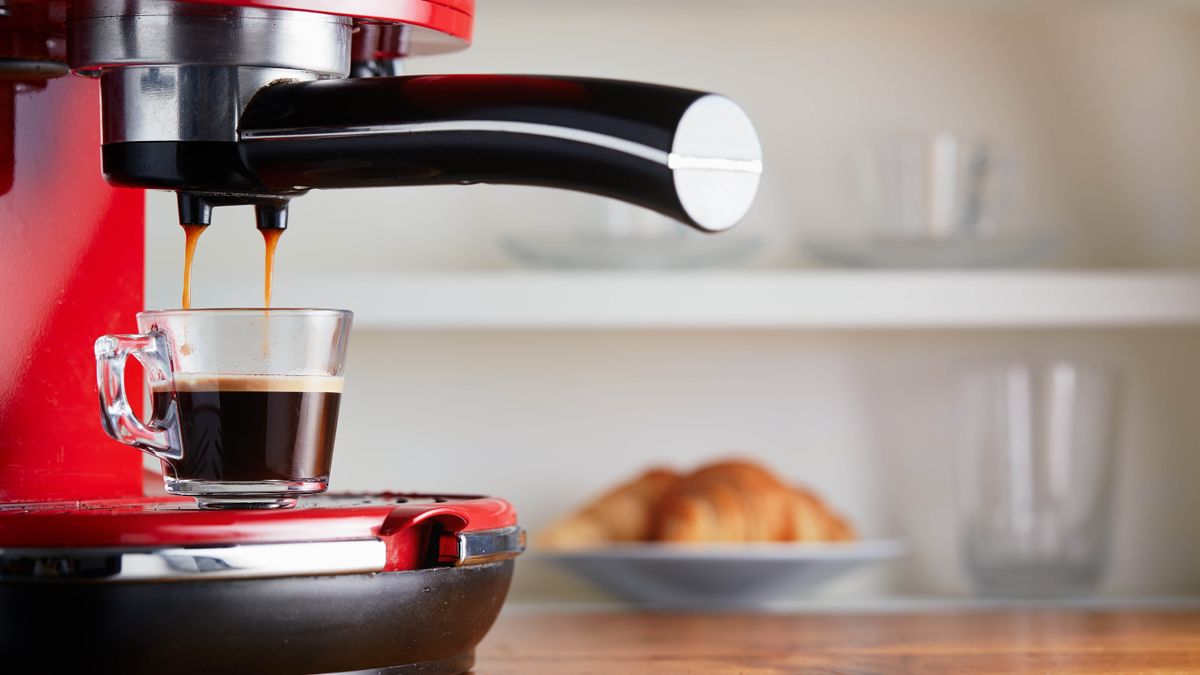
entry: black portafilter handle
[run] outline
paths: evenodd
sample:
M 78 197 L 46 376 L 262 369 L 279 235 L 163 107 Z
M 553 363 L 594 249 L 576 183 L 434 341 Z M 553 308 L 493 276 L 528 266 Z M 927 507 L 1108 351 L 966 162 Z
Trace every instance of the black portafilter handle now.
M 275 84 L 256 94 L 240 117 L 238 145 L 243 163 L 264 190 L 282 193 L 324 188 L 489 183 L 555 187 L 603 195 L 647 207 L 705 231 L 721 231 L 739 222 L 754 201 L 762 168 L 760 143 L 748 117 L 735 103 L 722 96 L 675 88 L 602 79 L 504 75 L 428 75 Z

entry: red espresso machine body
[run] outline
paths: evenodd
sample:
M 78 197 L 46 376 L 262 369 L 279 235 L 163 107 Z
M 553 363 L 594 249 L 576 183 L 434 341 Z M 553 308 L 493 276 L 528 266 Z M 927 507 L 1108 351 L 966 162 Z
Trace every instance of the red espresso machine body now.
M 142 460 L 136 453 L 111 442 L 98 425 L 92 347 L 95 337 L 111 332 L 127 332 L 131 319 L 143 306 L 144 198 L 141 190 L 110 186 L 102 176 L 97 148 L 100 134 L 99 102 L 94 82 L 67 76 L 49 80 L 0 80 L 0 309 L 5 314 L 0 324 L 0 458 L 0 503 L 118 498 L 141 495 Z
M 0 651 L 8 661 L 83 672 L 336 672 L 386 668 L 390 672 L 464 672 L 473 664 L 473 649 L 499 612 L 523 538 L 510 504 L 499 499 L 418 495 L 329 495 L 308 499 L 286 513 L 197 511 L 191 499 L 144 495 L 141 454 L 106 437 L 98 422 L 93 343 L 99 335 L 133 331 L 133 317 L 144 308 L 144 190 L 106 183 L 101 165 L 101 116 L 97 82 L 66 73 L 66 3 L 18 1 L 1 5 L 7 16 L 0 17 L 0 311 L 0 559 Z M 338 11 L 441 31 L 440 47 L 466 46 L 474 8 L 469 0 L 382 0 L 266 3 L 249 0 L 237 4 Z M 64 620 L 74 626 L 69 651 L 59 648 Z
M 99 152 L 102 125 L 96 81 L 67 75 L 67 22 L 73 7 L 61 0 L 10 0 L 0 4 L 0 309 L 5 313 L 0 328 L 0 503 L 124 498 L 142 495 L 141 457 L 107 438 L 98 424 L 92 344 L 99 335 L 133 331 L 133 316 L 143 309 L 144 263 L 144 198 L 142 190 L 114 186 L 105 181 Z M 400 24 L 421 31 L 417 52 L 466 48 L 471 37 L 474 0 L 193 0 L 193 4 L 307 10 Z M 375 58 L 398 58 L 406 54 L 375 54 Z
M 176 191 L 181 224 L 207 226 L 217 206 L 254 205 L 258 228 L 285 227 L 290 202 L 313 188 L 492 183 L 546 186 L 595 193 L 649 207 L 703 231 L 722 231 L 740 220 L 753 201 L 761 171 L 761 149 L 750 121 L 736 104 L 718 95 L 660 86 L 584 78 L 489 75 L 394 76 L 401 57 L 459 49 L 470 43 L 474 0 L 0 0 L 0 380 L 0 652 L 8 661 L 83 672 L 460 673 L 472 668 L 474 650 L 499 613 L 525 536 L 508 501 L 480 496 L 409 494 L 329 494 L 300 498 L 294 509 L 203 511 L 189 498 L 144 494 L 140 454 L 105 437 L 99 419 L 93 344 L 101 334 L 131 332 L 144 300 L 144 188 Z M 63 625 L 72 626 L 69 650 L 61 647 Z

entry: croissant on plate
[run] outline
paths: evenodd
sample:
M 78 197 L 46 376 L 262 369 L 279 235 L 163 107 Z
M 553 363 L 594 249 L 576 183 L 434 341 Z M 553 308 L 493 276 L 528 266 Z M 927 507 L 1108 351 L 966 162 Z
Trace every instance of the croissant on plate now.
M 849 522 L 836 513 L 811 491 L 784 483 L 771 472 L 757 463 L 741 459 L 720 461 L 703 466 L 690 474 L 681 476 L 667 469 L 652 469 L 631 482 L 619 486 L 548 528 L 539 539 L 546 548 L 578 548 L 614 542 L 656 541 L 665 542 L 776 542 L 839 541 L 855 539 L 855 533 Z
M 655 510 L 663 495 L 681 479 L 677 473 L 669 469 L 653 468 L 632 481 L 620 485 L 600 496 L 576 512 L 557 521 L 540 534 L 539 541 L 546 548 L 562 549 L 579 548 L 609 542 L 627 542 L 646 541 L 651 538 L 655 522 Z

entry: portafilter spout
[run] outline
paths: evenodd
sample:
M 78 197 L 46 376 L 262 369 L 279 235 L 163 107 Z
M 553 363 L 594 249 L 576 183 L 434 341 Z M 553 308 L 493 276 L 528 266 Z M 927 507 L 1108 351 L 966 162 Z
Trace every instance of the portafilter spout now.
M 723 96 L 676 88 L 600 79 L 515 75 L 447 75 L 397 76 L 394 60 L 409 52 L 412 26 L 358 20 L 351 17 L 256 2 L 182 2 L 174 0 L 75 0 L 67 22 L 69 66 L 75 73 L 100 78 L 104 174 L 115 184 L 179 192 L 181 223 L 205 225 L 216 206 L 242 204 L 257 206 L 259 226 L 274 230 L 284 225 L 288 200 L 314 188 L 490 183 L 547 186 L 600 194 L 648 207 L 705 231 L 726 230 L 746 214 L 757 191 L 762 166 L 760 144 L 750 120 L 736 104 Z
M 745 215 L 756 193 L 762 168 L 760 143 L 748 117 L 735 103 L 722 96 L 676 88 L 601 79 L 505 75 L 427 75 L 279 83 L 266 86 L 251 98 L 239 119 L 236 143 L 213 151 L 153 143 L 106 147 L 106 173 L 120 182 L 165 186 L 154 174 L 175 172 L 186 153 L 191 175 L 205 175 L 205 180 L 193 183 L 180 173 L 173 187 L 181 190 L 291 196 L 309 189 L 485 183 L 545 186 L 599 194 L 644 206 L 708 232 L 729 229 Z M 122 175 L 126 169 L 151 175 Z M 221 176 L 230 176 L 230 185 L 221 185 Z

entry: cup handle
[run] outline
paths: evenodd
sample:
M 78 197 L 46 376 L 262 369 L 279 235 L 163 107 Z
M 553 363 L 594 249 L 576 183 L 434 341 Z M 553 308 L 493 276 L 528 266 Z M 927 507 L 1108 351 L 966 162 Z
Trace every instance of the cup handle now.
M 114 439 L 143 450 L 164 461 L 175 461 L 182 458 L 175 404 L 171 402 L 166 411 L 155 408 L 149 423 L 143 423 L 134 413 L 127 399 L 125 376 L 125 368 L 128 357 L 133 356 L 143 365 L 147 379 L 152 383 L 171 383 L 172 377 L 167 345 L 161 334 L 108 334 L 96 340 L 95 349 L 102 424 L 106 433 Z

